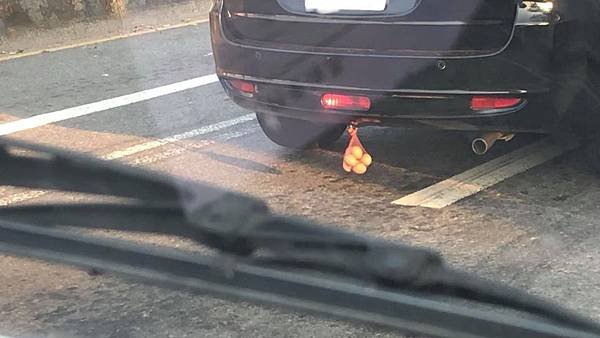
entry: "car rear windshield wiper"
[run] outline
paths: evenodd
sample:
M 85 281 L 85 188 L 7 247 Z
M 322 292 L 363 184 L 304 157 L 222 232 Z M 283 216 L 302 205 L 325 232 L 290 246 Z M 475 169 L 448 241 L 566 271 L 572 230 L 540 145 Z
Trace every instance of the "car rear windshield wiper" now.
M 0 184 L 20 187 L 92 194 L 113 197 L 107 202 L 50 204 L 10 206 L 0 208 L 0 251 L 127 275 L 162 285 L 287 306 L 298 309 L 440 337 L 600 337 L 600 325 L 551 303 L 517 289 L 494 283 L 447 266 L 440 255 L 430 250 L 379 240 L 302 220 L 271 215 L 265 202 L 203 184 L 158 174 L 43 146 L 0 138 Z M 166 234 L 190 239 L 218 251 L 216 256 L 91 236 L 64 226 Z

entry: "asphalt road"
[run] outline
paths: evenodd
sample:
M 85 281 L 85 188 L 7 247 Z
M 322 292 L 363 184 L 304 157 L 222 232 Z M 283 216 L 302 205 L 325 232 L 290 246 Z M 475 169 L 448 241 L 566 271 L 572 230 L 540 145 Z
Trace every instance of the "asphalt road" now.
M 479 158 L 472 154 L 464 135 L 449 132 L 372 128 L 361 129 L 361 138 L 377 162 L 364 177 L 346 175 L 341 169 L 340 154 L 347 140 L 339 140 L 332 149 L 300 152 L 277 147 L 266 138 L 248 112 L 230 103 L 217 82 L 199 87 L 11 134 L 11 137 L 61 146 L 263 197 L 276 212 L 299 216 L 384 238 L 435 248 L 444 254 L 452 264 L 487 277 L 521 287 L 600 320 L 600 252 L 597 202 L 600 197 L 600 180 L 588 169 L 581 149 L 571 152 L 443 209 L 411 208 L 392 205 L 392 201 L 531 143 L 534 137 L 519 135 L 515 141 L 499 144 L 491 154 Z M 201 336 L 230 337 L 263 336 L 333 337 L 398 336 L 396 333 L 281 310 L 158 288 L 111 276 L 91 276 L 82 270 L 0 255 L 0 336 L 194 337 Z M 0 120 L 7 122 L 158 87 L 214 73 L 207 23 L 77 48 L 0 62 Z M 0 188 L 0 204 L 45 202 L 69 197 L 55 193 L 33 193 L 9 187 Z M 158 236 L 141 237 L 123 234 L 119 236 L 170 246 L 188 245 L 177 240 Z M 189 135 L 153 146 L 152 141 L 175 135 Z

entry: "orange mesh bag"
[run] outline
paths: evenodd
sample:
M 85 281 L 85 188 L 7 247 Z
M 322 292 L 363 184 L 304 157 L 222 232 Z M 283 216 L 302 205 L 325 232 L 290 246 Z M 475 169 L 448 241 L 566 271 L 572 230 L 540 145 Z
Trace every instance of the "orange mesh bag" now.
M 372 163 L 372 157 L 368 154 L 358 137 L 358 131 L 355 126 L 351 126 L 347 129 L 350 136 L 350 140 L 348 145 L 345 151 L 343 161 L 343 169 L 348 173 L 352 172 L 360 175 L 365 174 Z

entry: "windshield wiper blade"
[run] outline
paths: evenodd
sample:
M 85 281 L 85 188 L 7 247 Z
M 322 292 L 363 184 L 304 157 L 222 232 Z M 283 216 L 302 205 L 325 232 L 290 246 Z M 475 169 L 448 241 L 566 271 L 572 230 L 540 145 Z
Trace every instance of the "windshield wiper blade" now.
M 401 289 L 385 288 L 367 283 L 359 283 L 351 279 L 335 278 L 270 268 L 242 258 L 211 256 L 187 253 L 176 250 L 146 246 L 121 241 L 95 238 L 61 230 L 8 222 L 0 220 L 0 251 L 126 275 L 162 286 L 279 305 L 301 310 L 438 337 L 480 337 L 490 338 L 513 337 L 551 338 L 568 337 L 579 338 L 600 336 L 593 330 L 506 313 L 494 313 L 475 309 L 469 305 L 453 304 L 418 294 L 405 292 Z
M 17 206 L 0 208 L 0 250 L 127 274 L 158 281 L 175 286 L 187 286 L 286 305 L 443 337 L 599 337 L 600 330 L 596 324 L 552 304 L 515 289 L 499 285 L 447 267 L 440 256 L 432 251 L 378 240 L 294 219 L 272 216 L 263 202 L 204 185 L 142 171 L 26 143 L 0 140 L 0 184 L 36 188 L 81 192 L 129 198 L 115 203 Z M 65 225 L 170 234 L 192 239 L 235 258 L 232 265 L 204 257 L 155 249 L 142 248 L 137 245 L 93 239 L 49 227 Z M 469 305 L 451 305 L 434 298 L 438 296 L 493 305 L 527 314 L 530 318 L 502 313 L 485 314 L 471 309 Z M 281 276 L 298 277 L 314 274 L 304 283 L 295 284 Z M 257 272 L 250 279 L 245 268 Z M 215 277 L 222 286 L 210 284 Z M 173 271 L 176 266 L 188 267 Z M 281 289 L 285 285 L 293 289 Z
M 179 204 L 193 201 L 199 203 L 208 203 L 216 198 L 220 198 L 225 191 L 210 186 L 194 182 L 189 182 L 128 167 L 66 150 L 59 150 L 51 147 L 14 140 L 0 138 L 0 185 L 8 185 L 40 189 L 46 189 L 93 194 L 136 199 L 141 201 L 173 203 Z M 197 194 L 200 189 L 203 194 Z

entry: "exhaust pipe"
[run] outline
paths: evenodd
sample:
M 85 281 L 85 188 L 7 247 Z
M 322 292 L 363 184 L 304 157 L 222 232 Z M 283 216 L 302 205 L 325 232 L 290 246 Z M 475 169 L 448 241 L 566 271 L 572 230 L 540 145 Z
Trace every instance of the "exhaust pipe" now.
M 472 141 L 472 149 L 475 154 L 480 155 L 485 155 L 494 145 L 498 140 L 509 141 L 514 138 L 514 134 L 509 134 L 501 132 L 492 132 L 484 135 L 480 137 L 476 138 Z

